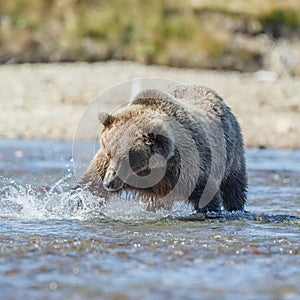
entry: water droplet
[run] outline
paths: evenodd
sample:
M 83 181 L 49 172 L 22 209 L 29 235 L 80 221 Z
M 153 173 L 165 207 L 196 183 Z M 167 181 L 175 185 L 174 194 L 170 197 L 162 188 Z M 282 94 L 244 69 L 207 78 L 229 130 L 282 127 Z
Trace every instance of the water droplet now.
M 16 156 L 14 157 L 20 158 L 25 156 L 23 155 L 25 155 L 23 151 L 19 150 L 17 150 L 18 151 L 15 151 L 14 155 Z
M 80 270 L 78 268 L 74 268 L 73 271 L 74 276 L 75 275 L 79 275 L 80 274 Z
M 49 285 L 49 289 L 52 290 L 56 290 L 58 286 L 59 285 L 55 282 L 50 282 Z

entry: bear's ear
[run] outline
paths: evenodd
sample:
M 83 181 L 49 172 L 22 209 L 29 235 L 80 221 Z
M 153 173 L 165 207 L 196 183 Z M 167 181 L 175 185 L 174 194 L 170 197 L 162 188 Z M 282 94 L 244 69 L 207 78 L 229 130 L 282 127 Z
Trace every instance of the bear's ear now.
M 98 116 L 99 121 L 106 127 L 111 125 L 115 119 L 115 117 L 105 112 L 100 112 Z

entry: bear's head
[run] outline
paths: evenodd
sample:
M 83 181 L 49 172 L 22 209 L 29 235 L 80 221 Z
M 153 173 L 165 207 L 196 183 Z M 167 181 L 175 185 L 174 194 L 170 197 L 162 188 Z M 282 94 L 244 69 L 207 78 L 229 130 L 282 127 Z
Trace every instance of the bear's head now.
M 143 188 L 152 186 L 162 179 L 165 173 L 169 159 L 174 155 L 175 149 L 175 145 L 171 127 L 168 125 L 168 121 L 165 116 L 149 112 L 147 113 L 139 111 L 127 110 L 115 115 L 111 115 L 106 113 L 99 113 L 99 120 L 104 125 L 100 140 L 101 150 L 108 158 L 108 167 L 102 183 L 106 189 L 110 191 L 117 191 L 123 188 L 124 184 L 128 186 Z

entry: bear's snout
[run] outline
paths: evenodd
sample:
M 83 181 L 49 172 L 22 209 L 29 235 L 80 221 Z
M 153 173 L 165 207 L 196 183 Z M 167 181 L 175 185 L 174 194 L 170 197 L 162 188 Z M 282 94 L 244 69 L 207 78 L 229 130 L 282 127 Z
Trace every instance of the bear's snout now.
M 106 173 L 104 178 L 103 183 L 104 188 L 108 190 L 109 191 L 116 191 L 122 188 L 123 184 L 122 180 L 120 178 L 117 174 L 117 172 L 113 169 L 108 169 Z

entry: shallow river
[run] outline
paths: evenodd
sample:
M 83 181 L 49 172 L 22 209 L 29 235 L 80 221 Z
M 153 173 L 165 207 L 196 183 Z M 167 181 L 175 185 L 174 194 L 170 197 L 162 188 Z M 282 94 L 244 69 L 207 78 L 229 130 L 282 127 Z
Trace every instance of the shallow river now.
M 206 218 L 195 214 L 190 206 L 176 202 L 171 212 L 162 211 L 155 213 L 145 212 L 138 201 L 117 199 L 103 209 L 98 204 L 98 200 L 83 193 L 79 196 L 69 193 L 75 182 L 71 157 L 72 144 L 67 142 L 0 140 L 0 146 L 0 283 L 1 299 L 300 299 L 300 151 L 288 151 L 248 149 L 247 154 L 249 176 L 248 213 L 233 213 L 211 214 Z M 87 167 L 88 159 L 84 154 L 76 158 L 78 164 L 83 168 Z M 78 197 L 81 197 L 82 205 L 78 206 Z

